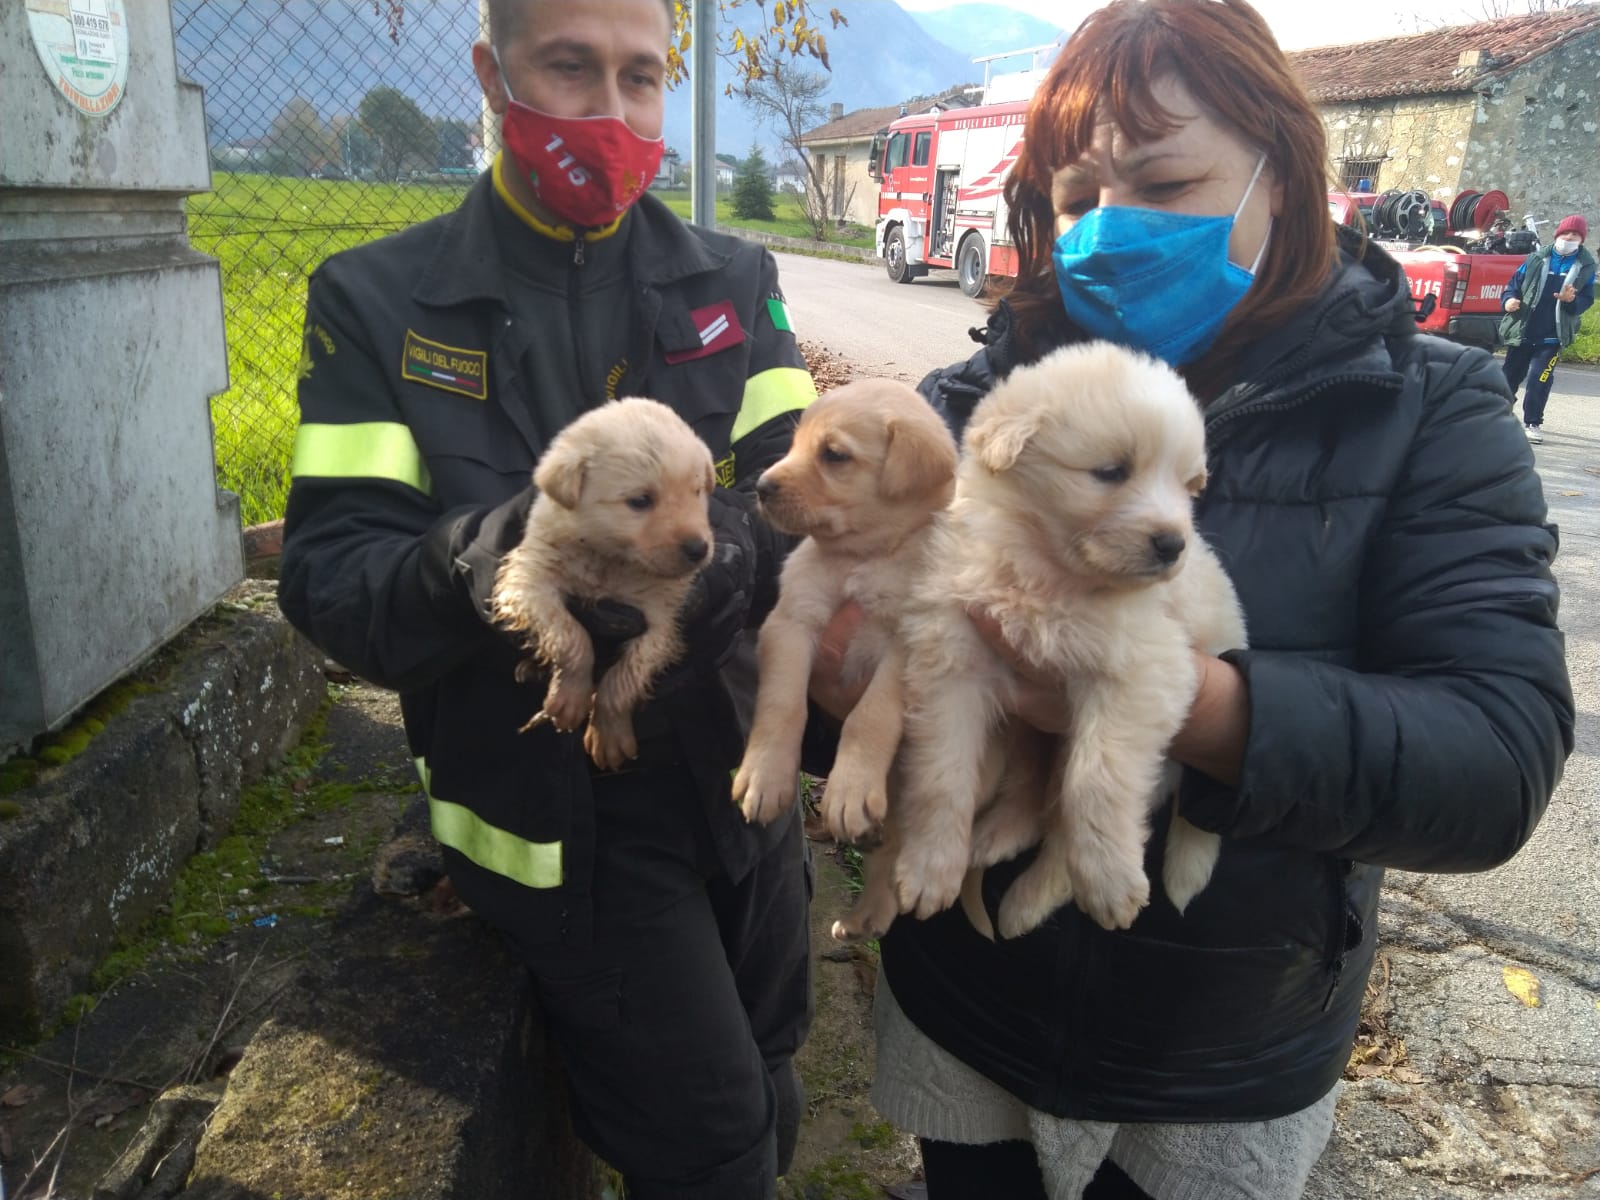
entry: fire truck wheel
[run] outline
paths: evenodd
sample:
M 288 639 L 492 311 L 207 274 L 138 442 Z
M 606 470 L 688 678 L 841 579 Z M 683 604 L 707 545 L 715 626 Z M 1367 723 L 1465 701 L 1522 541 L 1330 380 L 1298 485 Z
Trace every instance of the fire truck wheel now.
M 885 261 L 887 274 L 891 281 L 902 284 L 911 282 L 914 276 L 906 260 L 903 231 L 898 226 L 888 233 L 885 243 Z
M 971 233 L 964 239 L 958 251 L 957 266 L 960 290 L 968 298 L 978 298 L 983 294 L 987 281 L 987 250 L 981 234 Z

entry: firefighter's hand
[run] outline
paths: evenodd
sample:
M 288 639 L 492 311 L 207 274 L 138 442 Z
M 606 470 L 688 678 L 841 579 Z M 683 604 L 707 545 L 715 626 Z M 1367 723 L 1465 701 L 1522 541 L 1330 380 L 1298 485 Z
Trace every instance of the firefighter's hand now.
M 569 595 L 566 599 L 566 607 L 588 634 L 594 647 L 595 661 L 594 671 L 596 678 L 615 662 L 624 643 L 645 633 L 647 622 L 642 612 L 634 606 L 618 601 L 604 598 L 590 602 Z
M 826 713 L 841 724 L 865 692 L 869 679 L 863 679 L 846 686 L 842 677 L 845 652 L 864 618 L 864 611 L 858 603 L 850 601 L 836 612 L 821 636 L 814 660 L 809 686 L 809 697 Z
M 757 547 L 752 506 L 740 503 L 741 497 L 717 488 L 710 497 L 709 514 L 713 535 L 712 560 L 697 574 L 681 614 L 685 646 L 684 658 L 656 682 L 655 693 L 666 694 L 697 678 L 713 675 L 734 655 L 749 619 L 756 581 Z
M 1505 311 L 1509 313 L 1517 312 L 1522 307 L 1522 302 L 1517 298 L 1512 298 L 1507 301 L 1505 305 Z
M 1576 289 L 1570 285 L 1563 288 L 1558 295 L 1558 299 L 1564 303 L 1573 303 L 1576 298 Z

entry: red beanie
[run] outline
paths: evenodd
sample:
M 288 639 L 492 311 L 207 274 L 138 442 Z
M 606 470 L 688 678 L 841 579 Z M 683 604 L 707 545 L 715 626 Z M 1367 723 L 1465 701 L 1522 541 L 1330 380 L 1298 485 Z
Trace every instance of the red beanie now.
M 1553 236 L 1558 237 L 1568 233 L 1576 233 L 1581 240 L 1585 240 L 1588 232 L 1587 222 L 1583 216 L 1576 214 L 1566 216 L 1560 221 Z

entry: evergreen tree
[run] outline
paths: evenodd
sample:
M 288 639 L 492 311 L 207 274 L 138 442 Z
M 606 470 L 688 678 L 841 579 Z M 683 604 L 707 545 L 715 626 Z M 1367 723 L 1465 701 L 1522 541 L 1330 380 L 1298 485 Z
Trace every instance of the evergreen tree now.
M 774 218 L 771 178 L 768 165 L 759 146 L 755 145 L 739 166 L 734 178 L 732 204 L 734 216 L 741 219 L 770 220 Z

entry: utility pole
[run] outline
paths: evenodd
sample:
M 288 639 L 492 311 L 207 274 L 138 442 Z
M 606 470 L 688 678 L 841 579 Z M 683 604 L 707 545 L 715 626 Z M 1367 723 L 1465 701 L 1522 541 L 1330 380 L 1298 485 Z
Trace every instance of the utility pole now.
M 691 159 L 692 163 L 691 223 L 711 230 L 715 225 L 716 174 L 717 164 L 715 146 L 715 87 L 718 2 L 714 0 L 691 0 L 692 37 L 690 74 L 692 127 Z

